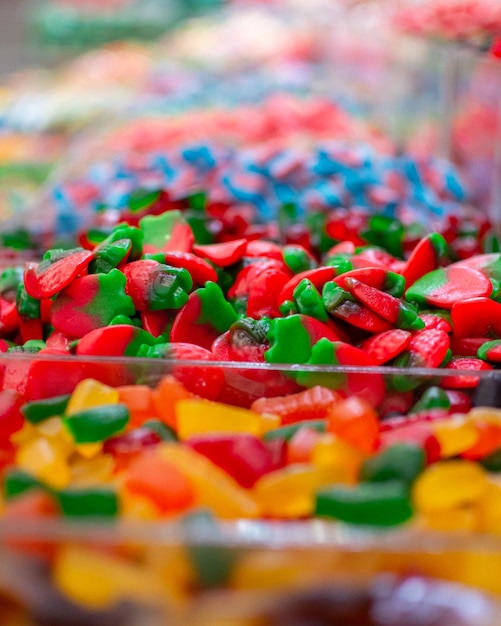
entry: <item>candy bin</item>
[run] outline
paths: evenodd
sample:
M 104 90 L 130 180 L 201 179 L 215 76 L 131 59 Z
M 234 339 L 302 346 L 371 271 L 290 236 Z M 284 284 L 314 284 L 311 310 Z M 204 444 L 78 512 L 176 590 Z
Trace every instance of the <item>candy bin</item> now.
M 174 343 L 167 359 L 62 355 L 60 350 L 2 355 L 1 429 L 0 614 L 4 624 L 149 624 L 289 624 L 293 616 L 324 623 L 405 624 L 425 624 L 431 613 L 435 624 L 493 626 L 500 621 L 498 566 L 501 548 L 499 541 L 501 423 L 499 377 L 489 370 L 378 367 L 359 349 L 334 341 L 337 365 L 280 365 L 219 360 L 206 350 Z M 326 350 L 326 340 L 321 338 L 311 350 Z M 238 346 L 245 331 L 238 325 Z

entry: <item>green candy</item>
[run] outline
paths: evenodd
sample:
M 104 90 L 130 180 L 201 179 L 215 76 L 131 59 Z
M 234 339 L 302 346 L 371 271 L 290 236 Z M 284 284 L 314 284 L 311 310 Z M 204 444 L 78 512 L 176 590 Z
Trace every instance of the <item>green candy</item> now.
M 322 293 L 322 298 L 325 309 L 330 313 L 334 312 L 338 307 L 346 301 L 352 301 L 354 300 L 351 294 L 332 281 L 325 283 Z
M 144 244 L 153 246 L 159 249 L 163 249 L 170 239 L 176 225 L 181 224 L 188 224 L 179 210 L 171 210 L 158 215 L 148 215 L 144 217 L 139 221 L 139 225 L 144 237 Z
M 321 295 L 311 281 L 305 278 L 298 284 L 293 293 L 294 302 L 299 313 L 311 316 L 324 322 L 328 321 L 329 317 L 325 308 Z
M 298 246 L 290 245 L 288 246 L 284 246 L 282 253 L 284 262 L 293 273 L 296 274 L 315 268 L 316 264 L 310 255 L 302 248 Z
M 334 268 L 337 276 L 341 275 L 350 271 L 354 268 L 349 257 L 341 255 L 335 255 L 327 258 L 324 263 L 324 266 L 329 266 Z
M 405 290 L 405 278 L 399 274 L 392 272 L 388 271 L 385 278 L 384 282 L 382 286 L 382 290 L 394 297 L 399 298 L 403 297 Z
M 412 407 L 409 413 L 417 413 L 422 411 L 426 411 L 434 409 L 440 409 L 449 410 L 451 405 L 448 395 L 441 387 L 433 386 L 425 391 L 418 402 Z
M 7 268 L 0 274 L 0 293 L 4 298 L 9 292 L 13 295 L 16 294 L 20 285 L 24 285 L 24 268 L 21 266 L 17 266 L 13 267 Z
M 327 422 L 324 418 L 320 420 L 311 420 L 299 422 L 272 430 L 265 433 L 263 437 L 264 441 L 282 440 L 288 441 L 300 430 L 303 428 L 309 428 L 321 433 L 325 433 L 327 429 Z
M 277 318 L 272 320 L 270 329 L 268 333 L 267 338 L 270 343 L 270 347 L 265 353 L 265 360 L 270 363 L 279 363 L 290 364 L 303 363 L 307 362 L 311 354 L 311 339 L 307 330 L 303 325 L 300 315 L 292 315 L 285 318 Z
M 21 470 L 11 469 L 6 474 L 4 478 L 4 488 L 3 490 L 5 499 L 8 500 L 12 499 L 34 488 L 44 488 L 44 485 L 37 479 L 33 476 Z
M 132 241 L 129 239 L 116 240 L 118 241 L 104 243 L 97 247 L 94 252 L 95 256 L 89 265 L 89 273 L 102 273 L 107 274 L 114 268 L 115 268 L 127 257 L 132 247 Z
M 501 344 L 501 339 L 496 340 L 488 341 L 481 345 L 477 352 L 477 356 L 481 359 L 486 361 L 490 361 L 489 353 L 491 350 L 495 350 L 500 348 Z
M 194 293 L 199 297 L 201 308 L 200 314 L 196 321 L 197 324 L 209 324 L 217 330 L 221 334 L 225 332 L 238 320 L 238 316 L 234 308 L 225 298 L 223 292 L 218 284 L 208 280 L 204 287 L 197 289 Z
M 55 493 L 56 499 L 62 512 L 65 517 L 72 517 L 113 518 L 118 516 L 119 511 L 118 496 L 112 489 L 105 487 L 96 487 L 83 490 L 71 489 L 63 490 Z
M 490 454 L 479 461 L 482 466 L 488 471 L 494 473 L 501 473 L 501 447 L 499 449 Z
M 132 248 L 129 257 L 130 261 L 138 260 L 142 256 L 143 250 L 143 244 L 144 234 L 139 228 L 131 226 L 127 224 L 120 224 L 115 227 L 110 235 L 100 243 L 100 247 L 104 248 L 110 244 L 123 240 L 130 240 L 132 243 Z
M 47 399 L 31 402 L 26 404 L 21 407 L 21 411 L 26 419 L 33 424 L 37 424 L 51 417 L 63 415 L 65 411 L 71 395 L 61 395 L 63 396 L 52 397 Z
M 89 409 L 64 417 L 63 421 L 65 425 L 77 444 L 97 443 L 104 441 L 112 436 L 121 432 L 127 424 L 130 416 L 127 406 L 123 404 L 116 404 L 114 405 L 105 405 Z
M 179 441 L 176 432 L 171 428 L 161 421 L 157 419 L 150 419 L 143 423 L 141 426 L 155 433 L 159 436 L 162 441 L 167 441 L 174 442 Z
M 426 456 L 424 450 L 412 444 L 403 443 L 391 446 L 381 452 L 375 456 L 367 458 L 364 462 L 361 469 L 360 478 L 362 482 L 370 482 L 378 483 L 396 480 L 401 481 L 410 487 L 424 469 L 426 461 Z
M 23 284 L 19 284 L 17 289 L 16 298 L 16 305 L 18 314 L 25 319 L 40 319 L 41 306 L 40 301 L 30 296 L 27 292 Z
M 182 525 L 189 536 L 198 538 L 196 542 L 188 542 L 187 552 L 195 573 L 198 585 L 204 589 L 211 589 L 223 586 L 228 583 L 238 556 L 234 548 L 222 545 L 210 545 L 221 534 L 217 523 L 209 512 L 201 511 L 187 515 L 183 518 Z M 200 535 L 206 540 L 200 542 Z
M 390 481 L 381 483 L 362 483 L 353 488 L 339 486 L 319 491 L 316 496 L 315 514 L 320 517 L 334 518 L 345 523 L 365 526 L 388 527 L 399 525 L 409 520 L 414 515 L 408 491 L 406 485 L 400 481 Z
M 300 371 L 296 376 L 296 380 L 299 385 L 307 387 L 321 386 L 336 390 L 343 386 L 346 381 L 346 374 L 339 372 L 318 372 Z M 339 365 L 339 361 L 336 355 L 336 347 L 331 341 L 326 338 L 322 338 L 312 347 L 310 357 L 305 365 L 330 365 L 335 366 Z

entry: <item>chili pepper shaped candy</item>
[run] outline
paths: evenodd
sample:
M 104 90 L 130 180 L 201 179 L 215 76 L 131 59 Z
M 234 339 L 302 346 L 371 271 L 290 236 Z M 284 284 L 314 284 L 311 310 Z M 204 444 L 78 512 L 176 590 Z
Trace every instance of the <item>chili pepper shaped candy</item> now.
M 405 281 L 401 275 L 384 269 L 373 267 L 368 267 L 349 271 L 338 276 L 333 279 L 336 284 L 347 291 L 346 279 L 354 279 L 368 286 L 386 293 L 396 298 L 403 297 L 405 290 Z
M 456 302 L 453 306 L 451 312 L 451 317 L 454 330 L 454 337 L 458 339 L 467 338 L 476 338 L 476 337 L 489 339 L 501 337 L 501 304 L 485 297 L 481 298 L 472 298 Z
M 288 268 L 295 274 L 297 274 L 311 270 L 316 268 L 317 264 L 314 258 L 303 246 L 297 245 L 285 245 L 282 251 L 283 259 Z
M 202 245 L 195 244 L 192 251 L 199 256 L 210 261 L 219 267 L 228 267 L 238 262 L 244 257 L 248 242 L 247 239 L 239 239 L 223 243 Z
M 320 385 L 364 399 L 373 406 L 379 406 L 385 395 L 385 384 L 382 374 L 374 373 L 368 376 L 362 376 L 358 374 L 347 372 L 333 372 L 325 373 L 317 372 L 301 371 L 295 375 L 297 382 L 301 385 L 309 387 Z M 333 342 L 323 337 L 312 347 L 310 359 L 305 364 L 312 365 L 326 365 L 368 367 L 374 366 L 374 362 L 364 351 L 343 342 Z
M 480 359 L 472 357 L 453 357 L 449 363 L 445 366 L 444 370 L 452 370 L 451 376 L 445 376 L 441 381 L 442 386 L 448 389 L 463 389 L 476 388 L 480 380 L 479 376 L 462 374 L 454 375 L 453 370 L 467 370 L 473 372 L 492 370 L 492 365 Z
M 384 364 L 393 359 L 407 349 L 410 343 L 412 335 L 409 331 L 398 329 L 393 329 L 374 335 L 361 343 L 360 348 L 378 365 Z
M 187 270 L 167 266 L 152 260 L 139 260 L 127 264 L 123 270 L 126 280 L 125 291 L 132 299 L 135 309 L 139 311 L 171 309 L 178 309 L 185 305 L 188 300 L 188 293 L 194 284 Z
M 308 279 L 318 290 L 322 289 L 325 284 L 333 279 L 337 274 L 336 269 L 330 266 L 325 266 L 306 271 L 298 274 L 291 278 L 284 286 L 279 295 L 278 300 L 279 305 L 288 300 L 293 300 L 294 291 L 297 287 L 304 279 Z
M 185 220 L 180 211 L 175 210 L 171 211 L 167 211 L 159 215 L 148 215 L 144 217 L 138 222 L 143 235 L 143 251 L 146 253 L 153 253 L 163 251 L 169 251 L 173 250 L 185 252 L 191 252 L 194 241 L 194 236 L 192 230 Z
M 208 282 L 205 286 L 194 291 L 188 298 L 187 302 L 178 313 L 171 328 L 170 340 L 174 342 L 190 342 L 210 350 L 212 344 L 217 337 L 229 330 L 230 326 L 237 320 L 237 313 L 229 302 L 225 299 L 220 287 L 215 282 Z
M 188 252 L 171 251 L 164 253 L 162 262 L 173 267 L 182 268 L 186 269 L 190 274 L 194 283 L 204 286 L 207 281 L 217 282 L 218 278 L 217 273 L 211 264 L 192 253 Z
M 270 363 L 306 363 L 310 357 L 312 348 L 320 339 L 326 338 L 332 341 L 337 341 L 338 337 L 328 326 L 310 316 L 298 314 L 283 318 L 273 319 L 267 337 L 270 347 L 265 353 L 265 360 Z
M 486 361 L 490 361 L 496 363 L 501 362 L 501 340 L 495 340 L 491 341 L 488 341 L 482 344 L 478 350 L 478 357 Z
M 37 299 L 50 298 L 65 288 L 80 274 L 85 271 L 93 257 L 93 252 L 85 250 L 76 249 L 71 251 L 63 252 L 51 258 L 44 259 L 40 264 L 32 263 L 27 263 L 24 276 L 24 283 L 26 290 L 30 296 Z
M 373 333 L 380 333 L 391 329 L 392 325 L 387 321 L 371 310 L 354 301 L 353 296 L 333 282 L 329 282 L 324 285 L 322 296 L 323 302 L 326 309 L 329 314 L 365 331 Z
M 50 314 L 50 320 L 55 329 L 70 337 L 80 338 L 92 331 L 107 326 L 116 315 L 133 315 L 135 311 L 133 301 L 126 293 L 126 278 L 119 270 L 113 269 L 107 274 L 91 274 L 75 280 L 59 294 L 52 306 Z
M 455 303 L 462 302 L 472 298 L 489 297 L 493 288 L 489 279 L 477 270 L 465 267 L 450 266 L 446 268 L 436 270 L 425 275 L 416 281 L 406 292 L 406 299 L 410 302 L 415 302 L 419 305 L 430 305 L 447 309 L 451 309 Z
M 253 318 L 258 319 L 265 317 L 276 317 L 280 316 L 280 311 L 278 301 L 278 295 L 289 280 L 289 275 L 284 272 L 271 269 L 267 269 L 260 273 L 250 287 L 247 303 L 246 315 Z
M 311 316 L 323 322 L 329 321 L 329 317 L 326 310 L 321 296 L 319 292 L 310 280 L 306 279 L 303 279 L 294 290 L 293 295 L 296 308 L 299 313 Z
M 406 282 L 408 288 L 412 286 L 418 279 L 435 270 L 446 261 L 449 255 L 447 241 L 438 233 L 432 233 L 421 240 L 414 249 L 406 263 L 402 275 Z
M 417 310 L 411 305 L 400 300 L 392 296 L 358 281 L 353 278 L 346 278 L 345 283 L 347 290 L 360 302 L 383 318 L 396 326 L 405 330 L 421 330 L 425 327 L 424 323 L 418 316 Z
M 105 242 L 101 244 L 94 249 L 94 257 L 88 267 L 89 273 L 107 273 L 112 269 L 127 261 L 132 250 L 132 241 L 129 239 L 122 239 L 111 242 Z
M 120 242 L 129 241 L 131 242 L 131 248 L 127 257 L 127 260 L 134 261 L 140 259 L 143 253 L 143 246 L 144 234 L 142 230 L 134 226 L 127 224 L 120 224 L 114 228 L 111 234 L 104 239 L 99 245 L 99 251 L 108 250 L 111 244 Z M 119 248 L 122 248 L 126 245 L 121 242 Z
M 131 325 L 119 324 L 93 330 L 83 336 L 78 342 L 76 346 L 76 354 L 81 356 L 85 355 L 108 356 L 136 356 L 139 352 L 142 346 L 153 346 L 156 342 L 155 338 L 151 334 L 140 328 Z

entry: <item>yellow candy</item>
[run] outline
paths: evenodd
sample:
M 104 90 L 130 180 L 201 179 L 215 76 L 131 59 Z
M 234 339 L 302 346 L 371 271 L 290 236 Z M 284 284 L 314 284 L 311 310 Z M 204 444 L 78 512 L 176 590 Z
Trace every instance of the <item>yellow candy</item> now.
M 80 487 L 95 486 L 108 482 L 112 479 L 114 468 L 114 458 L 110 455 L 104 454 L 91 459 L 77 459 L 71 466 L 71 485 Z
M 413 496 L 417 510 L 425 512 L 433 512 L 446 511 L 477 502 L 483 497 L 488 485 L 486 472 L 477 464 L 467 461 L 452 461 L 429 466 L 419 477 L 414 485 Z
M 37 427 L 38 434 L 48 439 L 58 442 L 60 446 L 66 450 L 69 455 L 75 449 L 74 441 L 60 417 L 52 417 L 40 423 Z
M 315 503 L 315 495 L 318 489 L 344 481 L 346 473 L 336 468 L 323 468 L 298 464 L 281 469 L 266 475 L 259 479 L 253 490 L 254 494 L 263 514 L 267 516 L 292 519 L 307 516 L 313 514 Z
M 473 422 L 453 415 L 450 419 L 433 423 L 432 430 L 441 447 L 441 454 L 442 458 L 450 458 L 470 449 L 478 442 L 479 434 Z
M 261 422 L 261 436 L 265 434 L 270 431 L 277 429 L 281 426 L 281 417 L 276 415 L 270 414 L 260 414 Z
M 176 403 L 175 409 L 178 428 L 178 435 L 181 440 L 185 440 L 192 436 L 196 435 L 221 433 L 248 434 L 259 436 L 263 429 L 263 423 L 260 415 L 252 411 L 240 408 L 203 400 L 181 400 Z
M 56 489 L 62 489 L 68 486 L 71 477 L 65 450 L 58 443 L 42 437 L 40 437 L 23 444 L 18 450 L 16 456 L 16 461 L 19 468 L 24 470 Z
M 499 535 L 501 534 L 501 486 L 490 481 L 479 505 L 480 530 L 484 532 L 493 533 Z
M 132 495 L 125 489 L 123 489 L 120 494 L 120 505 L 121 517 L 139 521 L 153 521 L 160 518 L 159 512 L 150 500 L 136 494 Z
M 464 507 L 452 509 L 445 511 L 434 511 L 423 514 L 423 521 L 426 529 L 442 532 L 457 531 L 477 531 L 479 520 L 478 510 L 474 507 Z
M 92 379 L 86 379 L 78 384 L 72 394 L 66 409 L 66 415 L 72 415 L 79 412 L 96 407 L 115 404 L 119 403 L 119 392 L 115 389 Z
M 102 448 L 102 443 L 90 443 L 88 444 L 84 444 L 76 445 L 75 449 L 80 455 L 86 459 L 91 459 L 95 457 L 101 452 Z
M 474 407 L 468 414 L 468 418 L 473 421 L 479 420 L 482 421 L 487 421 L 491 423 L 501 425 L 501 410 L 492 408 L 482 407 Z
M 13 434 L 10 441 L 18 447 L 26 443 L 31 441 L 39 435 L 38 429 L 32 424 L 26 421 L 21 429 L 17 432 Z
M 61 548 L 58 552 L 54 564 L 53 575 L 56 586 L 64 595 L 73 601 L 87 608 L 96 610 L 110 608 L 123 599 L 131 599 L 152 601 L 162 597 L 162 589 L 159 581 L 146 570 L 138 565 L 120 559 L 105 552 L 99 552 L 88 547 L 81 547 L 68 545 Z
M 327 468 L 334 469 L 340 472 L 341 480 L 347 483 L 355 483 L 364 457 L 360 452 L 339 438 L 329 434 L 326 434 L 321 437 L 313 449 L 312 454 L 312 463 L 321 468 Z
M 215 515 L 224 519 L 249 518 L 255 518 L 259 516 L 259 509 L 251 494 L 240 486 L 229 476 L 205 457 L 188 448 L 175 444 L 165 443 L 159 449 L 161 455 L 172 465 L 188 478 L 194 488 L 198 505 L 214 510 Z

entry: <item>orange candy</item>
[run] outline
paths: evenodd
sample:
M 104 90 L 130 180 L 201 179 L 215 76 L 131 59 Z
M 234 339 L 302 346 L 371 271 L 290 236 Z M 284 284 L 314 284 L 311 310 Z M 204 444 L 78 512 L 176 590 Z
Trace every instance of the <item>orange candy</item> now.
M 145 385 L 132 385 L 128 386 L 122 386 L 117 389 L 119 393 L 119 402 L 124 404 L 128 407 L 130 414 L 129 428 L 134 428 L 139 427 L 146 421 L 155 416 L 155 408 L 153 404 L 153 392 L 151 388 Z
M 501 427 L 497 424 L 485 420 L 475 420 L 474 424 L 478 434 L 479 434 L 479 439 L 473 447 L 461 454 L 461 457 L 468 460 L 476 461 L 485 457 L 497 450 L 501 445 Z
M 183 385 L 172 376 L 168 375 L 162 379 L 156 389 L 152 393 L 153 404 L 157 417 L 171 428 L 177 430 L 177 424 L 175 408 L 175 404 L 180 400 L 188 399 L 193 397 L 191 393 L 187 391 Z
M 129 492 L 149 499 L 162 513 L 179 512 L 187 509 L 194 503 L 195 495 L 192 486 L 186 478 L 174 467 L 170 463 L 155 452 L 146 452 L 131 463 L 125 482 L 125 486 Z
M 306 463 L 311 462 L 312 453 L 321 436 L 321 434 L 311 428 L 305 427 L 297 431 L 288 443 L 287 450 L 287 464 Z
M 320 386 L 316 386 L 301 392 L 282 397 L 268 398 L 261 398 L 257 400 L 252 404 L 250 409 L 260 414 L 270 414 L 280 416 L 282 425 L 286 425 L 301 421 L 322 419 L 326 417 L 331 407 L 337 403 L 341 397 L 339 393 L 330 389 Z
M 378 417 L 372 406 L 362 399 L 357 397 L 352 397 L 337 403 L 331 407 L 328 416 L 328 431 L 333 434 L 339 437 L 354 447 L 368 454 L 374 452 L 377 446 L 379 431 L 379 424 Z

